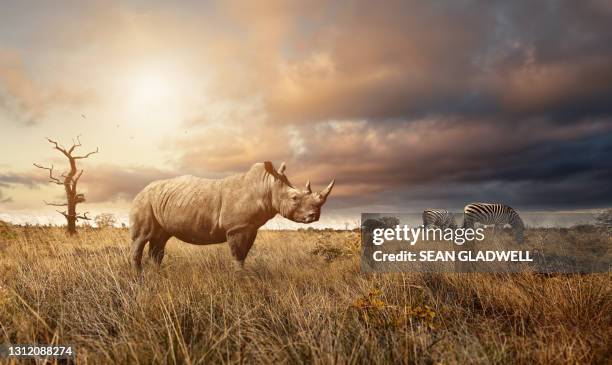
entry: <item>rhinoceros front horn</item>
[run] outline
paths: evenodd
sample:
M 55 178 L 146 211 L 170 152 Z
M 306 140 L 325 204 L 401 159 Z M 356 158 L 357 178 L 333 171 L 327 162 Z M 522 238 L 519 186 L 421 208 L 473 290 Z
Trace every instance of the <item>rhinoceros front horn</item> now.
M 312 192 L 311 189 L 310 181 L 308 180 L 306 184 L 305 189 L 308 193 L 311 193 Z
M 323 199 L 327 198 L 327 197 L 331 191 L 335 183 L 335 179 L 333 179 L 330 183 L 325 189 L 320 192 L 322 193 L 320 193 Z

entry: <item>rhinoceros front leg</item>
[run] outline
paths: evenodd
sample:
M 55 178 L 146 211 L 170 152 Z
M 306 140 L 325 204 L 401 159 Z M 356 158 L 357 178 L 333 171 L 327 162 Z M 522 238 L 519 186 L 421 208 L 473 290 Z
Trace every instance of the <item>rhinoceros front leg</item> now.
M 149 255 L 152 260 L 160 267 L 164 256 L 165 248 L 166 244 L 170 237 L 170 235 L 163 232 L 161 232 L 151 239 L 149 245 Z
M 251 227 L 243 228 L 231 230 L 227 233 L 227 239 L 233 258 L 234 258 L 235 268 L 238 271 L 244 269 L 244 263 L 249 251 L 253 244 L 258 230 Z

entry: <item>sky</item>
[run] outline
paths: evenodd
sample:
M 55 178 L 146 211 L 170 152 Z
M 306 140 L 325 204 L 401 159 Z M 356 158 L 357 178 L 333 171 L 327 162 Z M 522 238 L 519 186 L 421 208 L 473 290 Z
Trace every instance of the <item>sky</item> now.
M 61 201 L 62 188 L 48 183 L 44 172 L 31 163 L 53 164 L 59 172 L 66 163 L 44 138 L 50 137 L 67 146 L 80 134 L 82 154 L 100 148 L 100 152 L 81 162 L 85 171 L 79 187 L 87 199 L 80 211 L 112 212 L 124 218 L 134 195 L 151 181 L 186 174 L 218 178 L 247 170 L 254 163 L 269 160 L 278 166 L 285 160 L 289 179 L 298 187 L 310 179 L 315 189 L 322 189 L 333 177 L 338 181 L 323 212 L 320 225 L 341 225 L 358 221 L 360 212 L 417 212 L 430 206 L 460 211 L 465 204 L 475 201 L 503 202 L 521 210 L 576 210 L 612 207 L 612 2 L 603 0 L 569 1 L 390 1 L 382 3 L 367 1 L 201 1 L 174 3 L 157 1 L 3 1 L 0 15 L 0 217 L 52 217 L 60 221 L 64 218 L 41 201 Z

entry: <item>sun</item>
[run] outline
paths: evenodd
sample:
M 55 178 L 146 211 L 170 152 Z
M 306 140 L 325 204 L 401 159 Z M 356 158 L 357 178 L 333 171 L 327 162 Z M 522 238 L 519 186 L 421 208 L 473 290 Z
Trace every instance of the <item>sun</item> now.
M 192 109 L 194 104 L 193 100 L 202 100 L 196 96 L 200 95 L 198 84 L 194 82 L 187 69 L 177 62 L 160 62 L 135 64 L 131 67 L 126 67 L 117 78 L 118 86 L 116 95 L 120 104 L 123 105 L 124 115 L 131 120 L 131 124 L 138 125 L 146 124 L 158 126 L 163 125 L 169 126 L 177 123 Z
M 172 78 L 168 75 L 158 72 L 142 72 L 135 77 L 131 83 L 131 93 L 130 98 L 133 105 L 137 107 L 153 107 L 165 102 L 168 102 L 172 97 L 173 91 L 176 87 L 173 82 Z

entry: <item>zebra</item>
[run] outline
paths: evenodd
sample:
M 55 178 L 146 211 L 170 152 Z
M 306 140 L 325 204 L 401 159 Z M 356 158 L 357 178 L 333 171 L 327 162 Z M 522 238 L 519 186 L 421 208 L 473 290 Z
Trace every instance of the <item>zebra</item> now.
M 436 226 L 442 229 L 450 228 L 454 229 L 458 227 L 457 226 L 455 219 L 452 213 L 447 210 L 443 209 L 425 209 L 422 215 L 423 221 L 423 225 L 426 229 L 429 226 Z
M 511 225 L 517 242 L 522 244 L 524 241 L 524 223 L 516 211 L 509 206 L 498 203 L 472 203 L 465 206 L 464 211 L 464 219 L 463 228 L 473 228 L 476 222 L 486 225 L 494 225 L 502 228 L 506 224 Z

